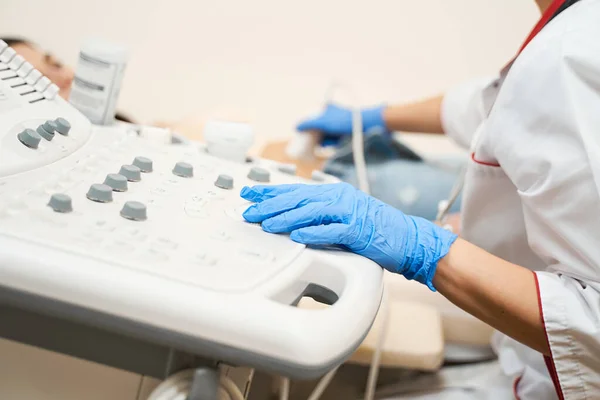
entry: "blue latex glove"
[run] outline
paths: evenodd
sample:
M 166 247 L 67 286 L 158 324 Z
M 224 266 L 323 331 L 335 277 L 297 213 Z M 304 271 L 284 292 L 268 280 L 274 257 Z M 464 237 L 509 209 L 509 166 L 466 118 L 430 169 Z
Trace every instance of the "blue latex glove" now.
M 320 131 L 323 135 L 323 145 L 335 145 L 344 137 L 348 137 L 352 135 L 352 113 L 350 109 L 345 108 L 332 104 L 328 104 L 323 112 L 319 115 L 313 118 L 302 121 L 297 125 L 297 130 L 301 132 L 312 131 Z M 363 127 L 363 132 L 367 133 L 375 128 L 385 131 L 387 130 L 383 116 L 384 105 L 378 107 L 363 109 L 361 112 Z
M 292 184 L 288 185 L 244 187 L 240 193 L 243 198 L 256 203 L 248 208 L 243 215 L 248 222 L 261 223 L 263 230 L 273 233 L 291 232 L 291 239 L 297 242 L 310 245 L 341 245 L 376 262 L 387 270 L 404 275 L 407 279 L 416 280 L 428 286 L 431 290 L 435 291 L 432 282 L 439 260 L 445 256 L 456 239 L 456 235 L 422 218 L 407 216 L 400 211 L 360 191 L 346 183 L 313 185 Z

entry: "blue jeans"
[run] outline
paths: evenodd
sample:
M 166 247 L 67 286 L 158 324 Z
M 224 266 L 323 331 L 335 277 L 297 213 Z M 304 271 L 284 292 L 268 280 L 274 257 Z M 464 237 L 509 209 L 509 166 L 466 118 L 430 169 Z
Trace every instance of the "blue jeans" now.
M 465 158 L 456 156 L 425 160 L 405 145 L 392 139 L 387 135 L 369 135 L 365 140 L 365 154 L 371 195 L 409 215 L 418 216 L 430 220 L 434 220 L 436 216 L 439 202 L 447 199 L 454 184 L 466 162 Z M 330 161 L 325 165 L 324 172 L 331 174 L 346 182 L 358 187 L 357 178 L 352 156 L 351 142 L 344 142 Z M 460 209 L 460 196 L 450 210 L 457 213 Z

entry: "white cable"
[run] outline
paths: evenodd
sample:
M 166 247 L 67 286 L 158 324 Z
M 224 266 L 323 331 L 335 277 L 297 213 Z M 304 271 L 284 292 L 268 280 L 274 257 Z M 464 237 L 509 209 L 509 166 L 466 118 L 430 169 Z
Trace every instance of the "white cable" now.
M 389 326 L 389 314 L 390 312 L 388 295 L 384 285 L 384 287 L 381 304 L 379 311 L 381 314 L 381 324 L 376 346 L 371 362 L 365 393 L 365 400 L 373 400 L 375 395 L 376 386 L 378 378 L 381 360 L 381 356 L 384 344 L 386 339 Z
M 279 396 L 279 400 L 288 400 L 289 396 L 290 388 L 290 382 L 289 378 L 283 377 L 282 376 L 280 383 Z
M 339 368 L 339 366 L 332 370 L 327 373 L 319 382 L 311 394 L 308 400 L 318 400 L 322 395 L 326 389 L 336 373 Z
M 187 369 L 179 372 L 169 377 L 155 388 L 147 400 L 185 400 L 188 396 L 193 383 L 193 378 L 195 373 L 195 369 Z M 218 388 L 219 400 L 245 400 L 244 396 L 233 380 L 223 374 L 220 378 L 220 387 Z
M 359 188 L 361 190 L 366 194 L 370 194 L 370 190 L 367 170 L 364 151 L 363 126 L 361 111 L 355 107 L 352 112 L 352 126 L 353 130 L 352 135 L 352 143 L 353 155 L 356 172 Z

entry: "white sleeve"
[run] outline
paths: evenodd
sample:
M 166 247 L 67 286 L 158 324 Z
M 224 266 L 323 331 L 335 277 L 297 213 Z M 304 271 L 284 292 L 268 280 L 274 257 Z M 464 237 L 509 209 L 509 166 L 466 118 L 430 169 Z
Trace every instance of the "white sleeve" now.
M 600 34 L 600 29 L 590 25 L 584 29 L 556 30 L 553 36 L 544 35 L 536 45 L 525 51 L 513 66 L 486 125 L 486 136 L 490 138 L 495 157 L 517 189 L 521 199 L 529 245 L 548 266 L 545 271 L 536 272 L 540 308 L 552 357 L 548 360 L 550 372 L 565 398 L 581 399 L 596 398 L 600 392 L 600 43 L 596 39 Z
M 484 91 L 488 87 L 498 78 L 496 77 L 487 77 L 471 80 L 463 83 L 449 90 L 444 96 L 441 111 L 441 121 L 445 134 L 451 138 L 459 145 L 466 149 L 468 149 L 475 132 L 487 117 L 487 108 L 485 104 Z

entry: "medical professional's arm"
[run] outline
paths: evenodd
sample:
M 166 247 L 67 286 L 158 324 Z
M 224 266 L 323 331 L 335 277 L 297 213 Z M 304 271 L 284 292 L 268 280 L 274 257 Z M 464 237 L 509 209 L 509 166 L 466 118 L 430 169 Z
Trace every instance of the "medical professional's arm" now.
M 388 106 L 383 109 L 383 119 L 388 130 L 392 131 L 443 134 L 444 130 L 441 119 L 441 109 L 444 96 L 442 95 L 414 103 Z
M 527 269 L 510 263 L 492 255 L 466 241 L 458 239 L 445 257 L 440 260 L 433 281 L 435 288 L 451 302 L 498 330 L 526 345 L 546 355 L 550 354 L 541 315 L 540 314 L 534 273 Z

